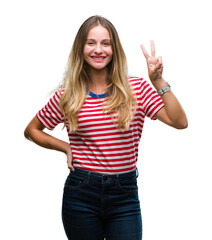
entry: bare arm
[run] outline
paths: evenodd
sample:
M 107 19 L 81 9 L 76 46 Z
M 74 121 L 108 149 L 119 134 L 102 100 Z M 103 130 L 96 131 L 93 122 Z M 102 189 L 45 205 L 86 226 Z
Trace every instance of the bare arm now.
M 178 129 L 182 129 L 187 128 L 187 126 L 188 124 L 186 115 L 182 107 L 176 97 L 171 90 L 162 95 L 162 99 L 164 103 L 164 108 L 163 108 L 154 116 L 158 119 L 166 124 Z M 160 83 L 159 80 L 155 86 L 156 90 L 159 90 L 163 88 L 166 84 L 165 80 L 161 79 Z
M 45 128 L 43 124 L 38 120 L 36 116 L 30 121 L 24 132 L 24 136 L 29 140 L 32 141 L 42 147 L 59 151 L 65 153 L 67 156 L 67 160 L 68 166 L 71 170 L 75 170 L 74 169 L 72 165 L 72 156 L 71 149 L 69 143 L 65 142 L 50 135 L 42 131 L 45 129 Z
M 172 91 L 169 91 L 162 95 L 162 99 L 164 103 L 164 108 L 163 108 L 159 111 L 158 112 L 155 117 L 166 124 L 178 129 L 183 129 L 187 127 L 188 125 L 187 118 L 185 113 L 179 102 L 175 96 Z M 155 57 L 155 48 L 154 43 L 155 42 L 151 41 L 151 55 L 150 57 L 148 53 L 142 44 L 141 48 L 145 57 L 147 62 L 148 70 L 149 77 L 152 83 L 156 90 L 159 90 L 166 86 L 166 83 L 162 76 L 163 66 L 161 57 Z

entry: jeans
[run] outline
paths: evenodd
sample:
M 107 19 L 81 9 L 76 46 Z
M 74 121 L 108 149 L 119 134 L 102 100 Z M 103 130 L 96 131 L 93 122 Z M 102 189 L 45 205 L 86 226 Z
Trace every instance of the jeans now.
M 69 240 L 101 240 L 105 239 L 110 240 L 141 240 L 142 236 L 142 223 L 140 205 L 138 196 L 137 177 L 137 169 L 128 173 L 113 175 L 104 175 L 75 168 L 75 171 L 71 171 L 66 180 L 64 188 L 62 211 L 62 218 L 65 231 Z

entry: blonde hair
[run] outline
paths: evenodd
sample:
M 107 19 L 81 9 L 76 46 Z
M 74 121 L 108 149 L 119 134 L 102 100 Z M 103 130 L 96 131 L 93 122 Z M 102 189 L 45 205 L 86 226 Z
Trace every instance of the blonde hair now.
M 83 23 L 79 29 L 74 41 L 69 57 L 66 70 L 63 81 L 64 93 L 60 100 L 60 107 L 62 112 L 69 123 L 70 127 L 70 131 L 76 131 L 78 127 L 78 114 L 82 106 L 87 95 L 87 82 L 90 81 L 88 73 L 86 70 L 87 64 L 84 60 L 83 53 L 84 46 L 87 40 L 87 36 L 90 29 L 95 26 L 100 25 L 104 27 L 108 30 L 110 35 L 113 54 L 111 62 L 107 65 L 108 71 L 108 91 L 106 104 L 103 111 L 110 114 L 113 121 L 117 124 L 117 128 L 121 131 L 128 129 L 136 108 L 136 100 L 133 94 L 129 83 L 127 71 L 127 64 L 126 57 L 120 42 L 117 31 L 110 21 L 100 16 L 92 16 Z

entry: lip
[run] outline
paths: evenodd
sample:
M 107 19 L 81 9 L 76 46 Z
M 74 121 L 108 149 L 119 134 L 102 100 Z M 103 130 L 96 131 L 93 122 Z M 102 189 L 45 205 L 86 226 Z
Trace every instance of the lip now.
M 107 56 L 91 56 L 91 58 L 92 58 L 94 62 L 100 62 L 100 63 L 104 61 L 106 57 Z

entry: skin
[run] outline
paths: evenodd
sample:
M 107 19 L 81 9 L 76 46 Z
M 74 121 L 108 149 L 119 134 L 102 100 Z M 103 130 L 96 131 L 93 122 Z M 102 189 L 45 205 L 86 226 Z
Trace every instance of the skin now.
M 182 129 L 187 128 L 188 124 L 186 115 L 179 102 L 171 90 L 162 95 L 162 99 L 165 105 L 155 116 L 158 119 L 168 125 L 178 129 Z M 162 57 L 157 57 L 156 59 L 155 52 L 155 48 L 154 41 L 151 41 L 151 57 L 148 53 L 143 45 L 141 45 L 141 48 L 146 59 L 149 77 L 152 83 L 156 90 L 159 90 L 166 86 L 166 82 L 163 78 L 162 76 L 163 68 Z
M 109 33 L 107 29 L 99 25 L 92 28 L 89 32 L 87 37 L 87 41 L 84 47 L 84 58 L 88 65 L 88 70 L 92 81 L 89 86 L 90 91 L 99 94 L 106 92 L 107 86 L 107 64 L 111 61 L 112 57 L 112 48 L 110 44 L 110 37 Z M 35 116 L 30 122 L 26 128 L 24 134 L 27 139 L 32 141 L 41 146 L 46 148 L 56 150 L 65 153 L 67 157 L 67 165 L 70 170 L 74 171 L 74 168 L 72 164 L 72 154 L 71 149 L 69 143 L 63 141 L 48 134 L 43 131 L 45 128 L 43 124 Z M 173 127 L 178 129 L 182 129 L 187 127 L 187 119 L 185 114 L 181 106 L 172 91 L 167 91 L 162 97 L 165 106 L 157 113 L 155 117 L 166 124 Z M 150 56 L 143 45 L 141 45 L 141 48 L 146 59 L 149 77 L 152 83 L 156 90 L 163 88 L 166 84 L 166 83 L 162 76 L 163 68 L 162 57 L 155 57 L 155 48 L 154 43 L 155 42 L 151 41 L 151 54 Z
M 112 52 L 112 47 L 110 41 L 110 35 L 108 31 L 104 26 L 99 25 L 90 29 L 88 33 L 87 39 L 86 43 L 84 47 L 84 53 L 83 51 L 85 61 L 88 63 L 88 71 L 92 82 L 90 83 L 89 84 L 89 90 L 97 94 L 105 93 L 107 90 L 107 66 L 110 61 L 111 61 L 113 53 Z M 98 59 L 98 58 L 104 58 L 99 60 Z

